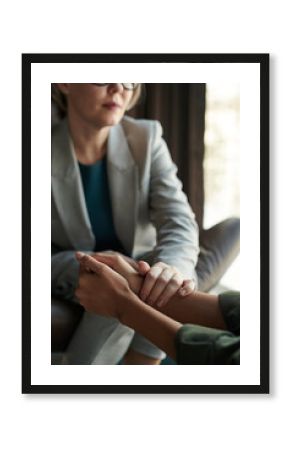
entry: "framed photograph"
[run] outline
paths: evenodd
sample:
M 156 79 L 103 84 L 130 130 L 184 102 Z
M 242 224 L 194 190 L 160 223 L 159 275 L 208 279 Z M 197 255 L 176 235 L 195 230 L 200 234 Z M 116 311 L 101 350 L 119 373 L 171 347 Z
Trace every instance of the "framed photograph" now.
M 22 54 L 22 393 L 141 393 L 173 394 L 216 393 L 269 393 L 269 54 Z M 129 300 L 140 297 L 146 280 L 145 271 L 159 262 L 154 288 L 157 297 L 157 280 L 164 274 L 158 293 L 176 283 L 175 296 L 181 295 L 177 289 L 189 279 L 187 299 L 194 284 L 206 300 L 220 302 L 225 290 L 240 292 L 239 327 L 233 331 L 225 315 L 221 327 L 216 316 L 207 320 L 208 308 L 201 319 L 193 319 L 190 310 L 183 312 L 183 300 L 174 309 L 155 309 L 138 299 L 130 309 L 132 318 L 118 322 L 129 299 L 118 303 L 108 294 L 88 304 L 87 281 L 112 277 L 130 288 Z M 144 259 L 150 266 L 129 266 L 143 273 L 138 289 L 133 287 L 125 270 L 112 265 L 104 270 L 104 261 L 98 260 L 94 274 L 83 268 L 81 274 L 75 251 L 91 254 L 113 250 L 137 261 Z M 187 330 L 200 336 L 198 345 L 183 341 L 184 323 Z M 106 80 L 134 80 L 138 83 L 90 83 Z M 96 185 L 103 195 L 95 196 Z M 93 215 L 96 210 L 104 215 Z

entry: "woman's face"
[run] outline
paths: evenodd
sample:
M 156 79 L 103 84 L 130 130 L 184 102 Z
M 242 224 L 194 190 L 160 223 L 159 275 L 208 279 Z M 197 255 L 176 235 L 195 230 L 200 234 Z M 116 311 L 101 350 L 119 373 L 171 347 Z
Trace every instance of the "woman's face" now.
M 92 126 L 99 128 L 111 126 L 115 125 L 120 122 L 133 96 L 133 91 L 124 89 L 123 84 L 109 84 L 101 87 L 91 83 L 68 83 L 66 84 L 58 84 L 59 89 L 67 96 L 68 112 L 69 116 L 73 117 Z

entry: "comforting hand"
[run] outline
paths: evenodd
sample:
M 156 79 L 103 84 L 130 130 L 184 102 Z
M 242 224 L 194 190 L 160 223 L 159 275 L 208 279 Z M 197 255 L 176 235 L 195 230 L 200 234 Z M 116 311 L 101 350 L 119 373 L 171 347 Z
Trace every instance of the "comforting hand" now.
M 122 301 L 128 301 L 134 295 L 131 290 L 126 279 L 106 265 L 85 254 L 77 253 L 77 258 L 80 263 L 80 270 L 79 283 L 77 288 L 75 294 L 79 301 L 86 311 L 101 315 L 113 317 L 120 319 L 120 316 L 122 312 Z
M 185 281 L 182 275 L 177 269 L 162 262 L 155 263 L 148 271 L 148 268 L 144 269 L 139 266 L 139 270 L 141 274 L 145 275 L 144 281 L 139 294 L 140 298 L 151 306 L 156 306 L 161 307 L 165 306 L 172 297 L 174 295 L 178 293 L 182 296 L 187 295 L 194 291 L 195 286 L 193 280 L 187 280 Z
M 150 270 L 150 266 L 145 262 L 142 261 L 138 263 L 130 258 L 124 256 L 116 252 L 102 252 L 93 254 L 94 259 L 102 263 L 107 265 L 115 271 L 124 277 L 128 282 L 130 287 L 134 293 L 138 294 L 142 285 L 144 276 L 139 273 L 140 270 L 146 271 Z M 134 264 L 131 262 L 134 261 Z

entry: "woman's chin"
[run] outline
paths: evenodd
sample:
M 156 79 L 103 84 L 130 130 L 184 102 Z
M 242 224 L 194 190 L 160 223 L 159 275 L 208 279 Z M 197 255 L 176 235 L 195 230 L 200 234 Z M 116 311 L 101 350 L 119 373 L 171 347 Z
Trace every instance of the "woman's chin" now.
M 102 120 L 97 121 L 102 124 L 103 127 L 110 127 L 116 125 L 122 120 L 123 116 L 124 115 L 115 114 L 114 115 L 106 116 L 108 117 L 103 117 Z

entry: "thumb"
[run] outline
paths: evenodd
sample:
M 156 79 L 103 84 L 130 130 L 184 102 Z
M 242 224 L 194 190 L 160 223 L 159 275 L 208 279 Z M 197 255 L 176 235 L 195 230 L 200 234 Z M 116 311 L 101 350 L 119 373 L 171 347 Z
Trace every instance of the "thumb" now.
M 193 280 L 191 279 L 186 279 L 188 280 L 184 280 L 183 283 L 178 292 L 182 297 L 186 296 L 191 293 L 195 290 L 195 284 Z
M 143 261 L 138 261 L 138 270 L 139 274 L 144 275 L 146 275 L 150 270 L 150 266 L 147 262 Z

